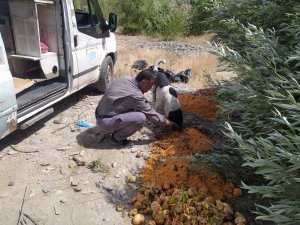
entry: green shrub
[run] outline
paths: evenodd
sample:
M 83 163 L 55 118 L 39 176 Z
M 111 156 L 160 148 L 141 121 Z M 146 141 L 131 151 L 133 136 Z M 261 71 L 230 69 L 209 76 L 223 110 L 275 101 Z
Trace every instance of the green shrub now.
M 210 6 L 210 0 L 194 0 L 190 1 L 190 5 L 191 3 L 192 11 L 190 21 L 190 34 L 197 35 L 201 34 L 208 30 L 210 27 L 209 23 L 206 21 L 213 15 L 213 11 L 211 7 Z
M 100 4 L 103 15 L 105 16 L 106 20 L 108 20 L 108 16 L 110 12 L 112 12 L 116 13 L 117 11 L 116 12 L 116 7 L 117 1 L 115 0 L 98 0 Z
M 163 36 L 165 40 L 171 40 L 177 37 L 185 36 L 189 31 L 189 15 L 191 11 L 190 4 L 184 1 L 179 1 L 171 0 L 173 1 L 163 0 L 154 0 L 151 5 L 148 16 L 147 23 L 148 25 L 145 31 L 149 34 L 157 33 Z
M 118 1 L 116 5 L 116 11 L 118 14 L 119 22 L 118 20 L 119 25 L 122 29 L 123 34 L 140 34 L 145 30 L 146 24 L 147 15 L 149 3 L 145 0 L 125 0 L 123 1 Z
M 295 22 L 290 24 L 282 23 L 278 32 L 273 29 L 264 30 L 253 25 L 246 26 L 235 20 L 224 20 L 231 29 L 229 35 L 241 38 L 229 40 L 230 45 L 237 48 L 238 52 L 227 47 L 216 51 L 221 59 L 229 62 L 232 68 L 238 73 L 238 77 L 219 86 L 219 99 L 224 103 L 220 106 L 223 112 L 229 114 L 234 111 L 241 112 L 241 117 L 239 121 L 228 121 L 226 125 L 228 129 L 226 135 L 239 145 L 239 150 L 245 161 L 244 165 L 252 168 L 266 180 L 263 185 L 242 184 L 244 188 L 248 189 L 250 193 L 255 193 L 271 200 L 272 206 L 260 205 L 257 219 L 272 221 L 278 224 L 300 224 L 300 193 L 296 190 L 300 190 L 300 103 L 300 74 L 299 70 L 300 62 L 299 52 L 300 48 L 299 39 L 299 24 Z M 294 17 L 292 21 L 299 21 Z M 289 40 L 283 39 L 290 36 Z

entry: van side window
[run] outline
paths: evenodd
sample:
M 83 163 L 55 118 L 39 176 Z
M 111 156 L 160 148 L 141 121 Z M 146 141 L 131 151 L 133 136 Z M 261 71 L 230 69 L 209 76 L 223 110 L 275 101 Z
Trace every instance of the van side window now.
M 84 28 L 101 28 L 102 19 L 102 15 L 101 10 L 99 6 L 95 0 L 73 0 L 77 24 L 79 30 L 83 32 L 84 32 Z

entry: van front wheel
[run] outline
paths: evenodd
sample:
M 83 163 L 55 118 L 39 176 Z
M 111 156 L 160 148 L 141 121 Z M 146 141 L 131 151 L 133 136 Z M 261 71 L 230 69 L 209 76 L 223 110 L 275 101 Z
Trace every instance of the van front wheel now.
M 99 79 L 95 84 L 96 89 L 101 92 L 105 92 L 107 88 L 108 88 L 110 84 L 114 79 L 114 70 L 113 66 L 114 66 L 111 56 L 107 56 L 103 61 L 101 65 L 100 70 Z

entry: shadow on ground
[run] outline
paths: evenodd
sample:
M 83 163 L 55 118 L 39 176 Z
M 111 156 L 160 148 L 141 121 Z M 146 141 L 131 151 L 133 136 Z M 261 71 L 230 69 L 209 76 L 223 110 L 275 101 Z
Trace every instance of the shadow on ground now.
M 152 140 L 147 139 L 145 140 L 132 140 L 131 143 L 128 144 L 128 146 L 123 147 L 111 142 L 110 140 L 111 136 L 110 134 L 107 134 L 104 139 L 100 142 L 98 142 L 98 135 L 96 134 L 92 134 L 88 131 L 90 130 L 87 130 L 78 134 L 76 138 L 79 145 L 83 146 L 84 148 L 91 149 L 119 149 L 132 147 L 134 145 L 145 145 L 150 144 L 154 141 Z

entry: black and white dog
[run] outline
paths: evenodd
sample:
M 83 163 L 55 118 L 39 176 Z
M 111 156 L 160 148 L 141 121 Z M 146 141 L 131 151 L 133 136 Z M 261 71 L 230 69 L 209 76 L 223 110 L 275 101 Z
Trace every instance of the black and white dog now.
M 153 68 L 154 72 L 155 70 L 157 75 L 155 85 L 153 89 L 154 108 L 159 111 L 162 111 L 167 118 L 176 124 L 172 128 L 176 130 L 181 130 L 182 128 L 183 120 L 183 116 L 182 111 L 180 107 L 180 103 L 177 97 L 177 93 L 175 89 L 172 87 L 170 82 L 164 73 L 158 72 L 158 68 L 159 64 L 164 63 L 166 61 L 161 59 L 156 62 Z

